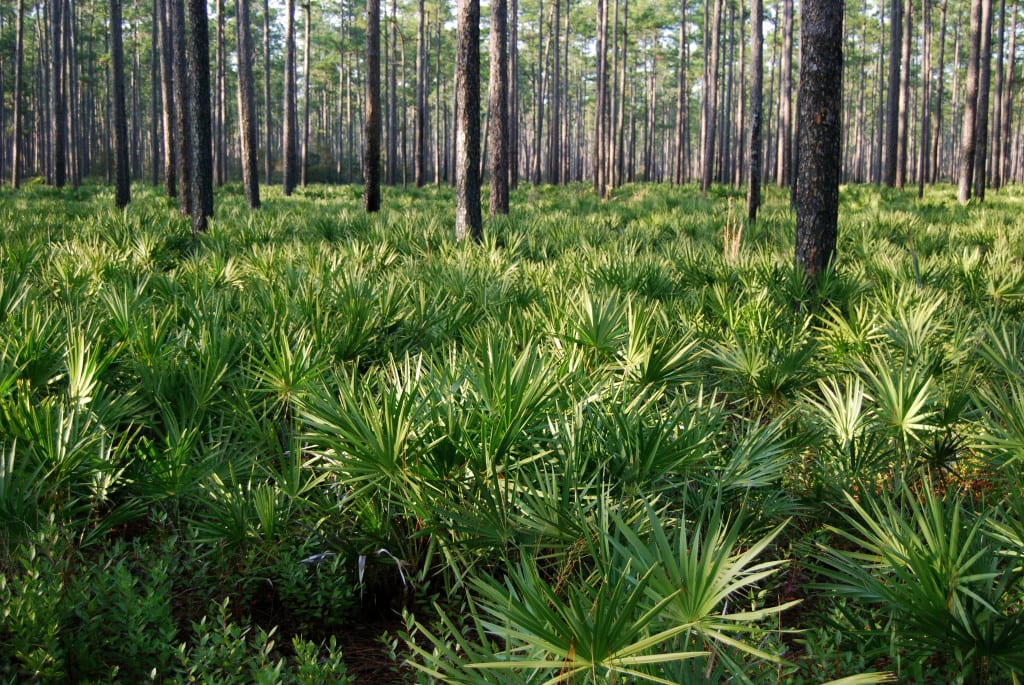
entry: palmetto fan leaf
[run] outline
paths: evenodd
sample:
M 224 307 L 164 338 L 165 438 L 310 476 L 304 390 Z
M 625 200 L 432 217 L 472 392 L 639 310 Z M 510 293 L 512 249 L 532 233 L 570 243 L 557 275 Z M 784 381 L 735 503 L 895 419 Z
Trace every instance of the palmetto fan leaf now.
M 923 496 L 904 488 L 900 500 L 869 501 L 865 506 L 848 494 L 847 503 L 853 513 L 842 513 L 849 526 L 830 530 L 856 548 L 826 548 L 823 571 L 830 580 L 821 585 L 864 602 L 881 604 L 895 616 L 900 643 L 906 647 L 953 654 L 969 670 L 990 659 L 1018 673 L 1024 668 L 1024 625 L 1017 618 L 1022 572 L 995 554 L 984 534 L 985 517 L 970 517 L 960 499 L 936 495 L 930 479 L 923 480 Z

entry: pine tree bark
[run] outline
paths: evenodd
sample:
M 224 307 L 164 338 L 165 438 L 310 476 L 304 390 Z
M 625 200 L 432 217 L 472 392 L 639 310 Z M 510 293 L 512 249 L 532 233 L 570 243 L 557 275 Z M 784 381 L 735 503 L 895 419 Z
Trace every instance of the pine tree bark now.
M 723 7 L 723 0 L 709 0 L 714 3 L 710 26 L 710 40 L 707 57 L 708 75 L 704 90 L 704 99 L 705 135 L 702 165 L 702 172 L 701 191 L 704 196 L 710 187 L 713 177 L 715 157 L 718 87 L 718 76 L 721 16 Z M 785 0 L 791 5 L 792 0 Z
M 363 205 L 366 212 L 370 213 L 379 211 L 381 199 L 380 191 L 381 122 L 380 73 L 380 0 L 367 0 L 366 39 L 366 73 L 365 108 L 365 144 L 363 170 L 364 184 Z
M 608 122 L 608 94 L 607 51 L 607 30 L 608 0 L 597 0 L 597 29 L 596 82 L 594 126 L 594 152 L 593 156 L 595 193 L 603 199 L 607 190 L 606 168 L 605 157 L 607 148 L 606 143 L 606 133 Z
M 296 64 L 295 18 L 295 0 L 286 0 L 285 23 L 285 71 L 284 78 L 282 144 L 283 156 L 283 194 L 289 197 L 298 183 L 297 121 Z
M 217 0 L 216 5 L 217 18 L 216 23 L 215 53 L 216 57 L 215 67 L 216 81 L 212 94 L 213 98 L 212 136 L 213 148 L 213 181 L 215 185 L 220 186 L 226 182 L 226 160 L 227 152 L 226 137 L 226 70 L 225 11 L 224 0 Z
M 11 184 L 12 188 L 20 187 L 22 149 L 21 145 L 22 103 L 24 52 L 24 0 L 18 0 L 16 19 L 15 38 L 13 106 L 12 110 L 13 122 L 13 132 L 11 162 Z
M 507 5 L 506 0 L 491 0 L 490 51 L 490 77 L 488 97 L 490 114 L 488 120 L 490 187 L 489 209 L 492 216 L 509 213 L 508 124 L 508 92 Z
M 939 155 L 943 116 L 943 99 L 945 64 L 945 42 L 947 22 L 947 0 L 942 0 L 939 39 L 939 56 L 936 81 L 937 89 L 934 100 L 935 104 L 935 122 L 933 128 L 931 140 L 931 149 L 928 176 L 931 183 L 937 182 L 939 171 Z
M 890 39 L 886 112 L 883 180 L 888 187 L 895 187 L 898 173 L 899 109 L 900 77 L 901 72 L 902 8 L 899 0 L 891 0 Z
M 780 61 L 779 108 L 777 128 L 776 182 L 779 187 L 790 185 L 792 177 L 793 156 L 792 151 L 793 129 L 792 73 L 793 37 L 793 0 L 784 0 L 783 5 L 782 30 L 782 47 Z
M 257 121 L 255 103 L 255 92 L 252 60 L 253 50 L 250 22 L 249 0 L 237 0 L 236 37 L 238 48 L 238 96 L 239 130 L 244 191 L 250 208 L 255 209 L 260 207 L 257 151 L 258 147 Z
M 984 202 L 987 180 L 987 171 L 989 124 L 989 101 L 991 78 L 991 39 L 992 17 L 992 0 L 982 0 L 982 19 L 979 49 L 979 83 L 978 87 L 975 144 L 974 183 L 974 195 L 980 201 Z
M 518 0 L 511 0 L 509 12 L 509 34 L 508 45 L 509 49 L 508 72 L 508 118 L 509 124 L 508 132 L 509 144 L 508 149 L 509 185 L 511 191 L 518 187 L 520 150 L 519 137 L 519 99 L 518 76 L 519 72 L 518 49 Z
M 921 121 L 918 164 L 918 197 L 922 199 L 927 175 L 926 171 L 930 150 L 930 101 L 931 93 L 930 89 L 931 69 L 931 35 L 928 2 L 923 2 L 922 7 L 922 28 L 921 105 Z
M 687 39 L 686 26 L 687 18 L 686 7 L 688 0 L 681 0 L 681 17 L 679 26 L 678 45 L 677 85 L 674 181 L 676 185 L 681 185 L 688 180 L 689 172 L 689 162 L 687 151 L 689 132 L 689 113 L 688 108 L 689 98 L 686 75 L 687 67 L 687 56 L 686 43 Z
M 158 40 L 160 51 L 160 83 L 162 106 L 161 118 L 163 138 L 163 160 L 165 191 L 168 197 L 176 197 L 177 193 L 175 124 L 175 109 L 177 105 L 174 99 L 173 80 L 173 53 L 167 18 L 166 4 L 169 0 L 156 0 L 157 14 L 155 20 L 158 30 Z
M 264 0 L 263 7 L 263 42 L 264 78 L 263 82 L 264 90 L 264 104 L 263 113 L 265 121 L 264 160 L 266 184 L 272 183 L 272 147 L 273 143 L 272 124 L 271 91 L 270 33 L 270 19 L 269 0 Z
M 158 26 L 159 0 L 152 0 L 151 32 L 150 101 L 151 106 L 149 123 L 151 178 L 151 185 L 155 187 L 159 184 L 159 172 L 161 161 L 159 146 L 159 134 L 158 130 L 160 119 L 158 115 L 160 95 L 160 91 L 157 86 L 159 82 L 159 74 L 160 52 L 158 36 Z
M 991 185 L 993 189 L 998 190 L 1002 184 L 1001 168 L 999 164 L 999 157 L 1002 146 L 1001 142 L 1002 128 L 1001 124 L 1002 108 L 1002 96 L 1004 85 L 1004 67 L 1005 55 L 1003 51 L 1005 44 L 1005 25 L 1006 11 L 1005 0 L 1000 0 L 999 21 L 996 43 L 997 52 L 995 57 L 996 69 L 996 84 L 995 97 L 992 109 L 993 122 L 992 127 L 992 153 L 989 158 Z
M 63 16 L 66 0 L 51 0 L 49 16 L 50 24 L 50 110 L 51 184 L 58 188 L 64 187 L 66 180 L 67 158 L 66 102 L 64 97 L 63 78 L 64 68 L 63 41 Z
M 560 144 L 561 128 L 561 44 L 561 24 L 560 20 L 561 6 L 561 0 L 553 0 L 552 6 L 553 10 L 552 27 L 553 35 L 553 64 L 551 72 L 550 105 L 549 109 L 550 121 L 548 128 L 548 138 L 547 177 L 548 183 L 557 185 L 560 180 L 559 172 L 561 164 Z
M 301 152 L 301 170 L 300 183 L 303 188 L 307 185 L 308 176 L 310 125 L 310 102 L 309 89 L 310 85 L 311 13 L 311 4 L 308 0 L 303 4 L 304 14 L 304 40 L 303 73 L 304 77 L 303 90 L 303 118 Z
M 177 0 L 167 0 L 166 7 L 169 14 L 170 35 L 172 39 L 173 53 L 172 73 L 174 84 L 175 124 L 177 180 L 180 212 L 184 215 L 190 215 L 193 209 L 191 176 L 193 164 L 193 146 L 191 138 L 191 129 L 190 102 L 186 47 L 185 42 L 185 21 L 184 2 Z
M 109 0 L 111 49 L 111 62 L 113 89 L 113 110 L 114 118 L 113 127 L 114 139 L 115 203 L 118 208 L 125 208 L 130 201 L 130 184 L 129 180 L 127 119 L 125 103 L 124 62 L 122 35 L 121 0 Z
M 1001 137 L 1002 145 L 998 157 L 998 163 L 1001 169 L 1001 177 L 1004 183 L 1011 183 L 1011 127 L 1015 64 L 1017 21 L 1017 9 L 1015 5 L 1010 9 L 1012 17 L 1007 54 L 1006 77 L 1002 101 L 1000 105 L 1002 109 L 1001 123 L 1002 127 L 1002 133 Z
M 803 0 L 801 21 L 801 59 L 798 104 L 798 125 L 801 131 L 796 190 L 796 261 L 812 283 L 827 266 L 835 253 L 836 244 L 841 160 L 842 78 L 843 74 L 843 26 L 844 4 L 842 0 Z
M 750 64 L 751 75 L 750 96 L 750 108 L 749 171 L 747 193 L 747 219 L 752 222 L 756 221 L 760 202 L 762 133 L 761 129 L 763 76 L 763 35 L 762 31 L 763 17 L 762 0 L 751 0 L 751 41 Z
M 428 70 L 426 48 L 426 17 L 424 0 L 419 0 L 418 5 L 416 58 L 416 101 L 414 135 L 414 180 L 416 187 L 422 187 L 426 182 L 427 164 L 426 147 L 427 135 L 429 130 L 428 113 L 427 88 Z
M 967 68 L 966 97 L 964 108 L 962 129 L 961 158 L 958 183 L 958 203 L 965 204 L 970 200 L 974 171 L 976 144 L 976 131 L 979 83 L 979 58 L 982 27 L 982 10 L 983 0 L 972 0 L 970 22 L 969 52 Z
M 388 90 L 389 106 L 386 114 L 387 118 L 386 134 L 387 140 L 386 167 L 386 184 L 391 185 L 398 185 L 398 124 L 397 67 L 398 61 L 397 38 L 398 31 L 397 14 L 397 0 L 392 0 L 391 9 L 391 19 L 388 26 L 389 48 L 388 71 Z
M 211 137 L 211 101 L 209 33 L 206 0 L 188 0 L 189 10 L 189 31 L 188 40 L 190 97 L 189 101 L 192 150 L 191 186 L 192 204 L 192 225 L 193 235 L 207 231 L 207 218 L 214 214 L 212 142 Z
M 909 112 L 911 108 L 910 99 L 910 54 L 912 35 L 912 0 L 904 0 L 902 15 L 901 66 L 899 86 L 897 160 L 897 167 L 896 188 L 903 189 L 906 181 L 907 171 L 907 162 L 909 154 Z
M 477 242 L 482 241 L 482 214 L 480 200 L 479 160 L 480 156 L 480 110 L 479 87 L 480 64 L 479 55 L 479 31 L 480 9 L 479 0 L 458 0 L 457 21 L 456 70 L 456 114 L 457 122 L 456 145 L 456 212 L 455 235 L 457 242 L 469 238 Z

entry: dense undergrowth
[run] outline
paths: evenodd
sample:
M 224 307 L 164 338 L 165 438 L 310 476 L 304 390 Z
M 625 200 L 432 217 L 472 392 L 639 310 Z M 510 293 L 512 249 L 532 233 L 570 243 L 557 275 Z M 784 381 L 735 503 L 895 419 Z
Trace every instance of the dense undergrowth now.
M 733 240 L 742 201 L 722 188 L 705 200 L 691 187 L 629 186 L 600 203 L 586 187 L 523 189 L 514 194 L 512 216 L 487 223 L 483 245 L 453 244 L 452 194 L 445 189 L 391 190 L 379 216 L 362 214 L 358 188 L 311 187 L 249 214 L 236 187 L 222 189 L 209 233 L 194 242 L 171 202 L 140 186 L 127 212 L 114 212 L 109 188 L 58 191 L 34 185 L 0 199 L 0 681 L 345 682 L 359 677 L 346 653 L 353 633 L 377 631 L 375 681 L 487 683 L 736 682 L 879 682 L 1007 682 L 1024 672 L 1024 481 L 1024 194 L 1010 187 L 967 209 L 954 205 L 950 188 L 931 189 L 923 200 L 863 186 L 842 190 L 839 259 L 811 293 L 791 263 L 793 224 L 782 193 L 770 193 L 759 223 Z

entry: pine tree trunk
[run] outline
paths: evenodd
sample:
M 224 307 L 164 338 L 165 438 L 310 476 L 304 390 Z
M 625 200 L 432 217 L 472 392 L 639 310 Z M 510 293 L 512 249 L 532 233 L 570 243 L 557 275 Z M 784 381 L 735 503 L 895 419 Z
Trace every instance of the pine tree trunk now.
M 490 49 L 490 78 L 488 98 L 489 117 L 488 122 L 490 185 L 489 209 L 492 216 L 509 213 L 508 124 L 508 96 L 507 9 L 506 0 L 491 0 Z
M 1011 28 L 1009 34 L 1008 56 L 1006 65 L 1007 73 L 1001 106 L 1002 110 L 1001 122 L 1002 128 L 1002 148 L 999 153 L 999 165 L 1001 169 L 1001 176 L 1004 183 L 1009 183 L 1013 180 L 1011 176 L 1011 126 L 1014 79 L 1017 20 L 1017 9 L 1015 5 L 1011 10 L 1012 15 Z
M 897 168 L 896 187 L 901 190 L 905 185 L 907 174 L 907 162 L 909 155 L 909 112 L 911 108 L 909 83 L 910 61 L 910 54 L 912 35 L 912 0 L 904 0 L 902 15 L 901 66 L 899 85 L 897 160 Z
M 14 76 L 13 105 L 12 111 L 13 121 L 13 131 L 11 161 L 11 184 L 14 189 L 20 187 L 22 149 L 21 145 L 22 103 L 24 52 L 24 0 L 18 0 L 15 35 Z
M 363 169 L 364 185 L 363 205 L 365 211 L 370 213 L 379 211 L 381 202 L 380 189 L 381 123 L 380 72 L 380 0 L 367 0 L 366 41 L 366 68 L 367 72 L 365 98 L 365 145 Z
M 793 0 L 784 0 L 783 5 L 782 30 L 782 46 L 780 63 L 779 110 L 777 130 L 776 182 L 780 188 L 790 184 L 792 176 L 792 140 L 793 136 L 792 71 L 793 39 Z
M 550 105 L 550 123 L 548 129 L 548 149 L 547 168 L 546 172 L 548 183 L 557 185 L 559 181 L 559 171 L 561 164 L 560 146 L 561 102 L 561 25 L 560 20 L 561 0 L 553 0 L 553 17 L 552 21 L 553 37 L 553 64 L 551 72 Z
M 211 96 L 208 22 L 206 0 L 188 0 L 189 10 L 189 28 L 188 43 L 189 64 L 191 141 L 193 150 L 191 174 L 192 216 L 192 227 L 194 235 L 207 231 L 207 217 L 212 217 L 214 212 L 212 146 L 211 135 Z
M 763 17 L 762 0 L 751 0 L 751 41 L 750 64 L 751 74 L 750 97 L 750 123 L 749 156 L 750 161 L 747 192 L 747 213 L 749 221 L 755 222 L 760 204 L 761 162 L 762 134 L 761 129 L 763 76 L 763 36 L 762 31 Z
M 685 183 L 688 177 L 688 159 L 686 153 L 686 144 L 689 136 L 688 117 L 688 106 L 689 96 L 686 75 L 687 68 L 686 47 L 686 8 L 687 0 L 681 0 L 681 16 L 679 28 L 677 78 L 674 181 L 677 186 Z
M 396 0 L 392 0 L 391 11 L 391 20 L 388 27 L 389 45 L 388 74 L 388 86 L 389 106 L 387 112 L 387 125 L 386 184 L 391 185 L 396 185 L 398 181 L 398 133 L 397 64 L 398 60 L 397 41 L 398 28 Z
M 258 138 L 253 69 L 252 61 L 253 47 L 250 23 L 249 0 L 237 0 L 236 35 L 238 50 L 238 101 L 240 142 L 244 191 L 250 208 L 255 209 L 260 207 L 257 151 L 258 147 Z
M 193 148 L 191 137 L 189 82 L 188 78 L 185 33 L 184 2 L 176 0 L 167 0 L 166 7 L 169 14 L 170 35 L 172 39 L 173 53 L 172 75 L 174 84 L 175 122 L 177 181 L 180 211 L 184 215 L 191 215 L 193 206 L 192 202 L 191 183 Z
M 509 53 L 508 68 L 508 134 L 509 144 L 508 149 L 509 185 L 510 191 L 518 188 L 520 151 L 519 134 L 519 100 L 518 75 L 519 71 L 518 52 L 518 0 L 511 0 L 509 12 L 509 30 L 508 49 Z
M 303 68 L 304 81 L 303 86 L 303 119 L 301 153 L 301 171 L 300 182 L 303 188 L 307 185 L 308 176 L 310 125 L 310 112 L 309 95 L 310 73 L 311 4 L 309 0 L 303 5 L 304 13 L 304 45 Z
M 151 37 L 150 92 L 151 109 L 150 114 L 150 145 L 151 185 L 156 187 L 159 182 L 160 155 L 159 148 L 159 118 L 158 113 L 159 109 L 160 91 L 157 85 L 159 81 L 159 65 L 161 56 L 158 38 L 158 24 L 159 0 L 152 0 Z
M 966 99 L 964 110 L 962 129 L 961 157 L 958 187 L 958 203 L 965 204 L 969 201 L 974 174 L 976 143 L 976 130 L 979 84 L 979 56 L 982 27 L 982 8 L 983 0 L 972 0 L 971 5 L 969 54 L 967 68 Z
M 896 187 L 898 171 L 898 136 L 900 79 L 901 70 L 902 8 L 899 0 L 891 0 L 890 39 L 885 133 L 883 181 L 889 187 Z
M 937 183 L 939 171 L 939 156 L 942 125 L 944 77 L 945 63 L 945 41 L 947 21 L 947 0 L 943 0 L 941 10 L 941 23 L 939 37 L 939 57 L 936 82 L 938 86 L 934 100 L 935 104 L 935 120 L 931 140 L 931 149 L 929 169 L 929 183 Z
M 124 64 L 122 36 L 121 0 L 110 0 L 109 7 L 110 15 L 111 63 L 113 86 L 114 141 L 115 203 L 118 208 L 125 208 L 130 201 L 130 191 L 128 161 L 128 144 L 127 121 L 125 102 Z
M 992 147 L 988 162 L 990 169 L 991 185 L 993 189 L 998 190 L 1002 184 L 1002 176 L 999 161 L 999 157 L 1002 147 L 1001 141 L 1002 129 L 1001 121 L 1002 111 L 1002 96 L 1004 85 L 1004 67 L 1005 19 L 1006 13 L 1005 0 L 1000 0 L 999 25 L 996 41 L 997 53 L 995 58 L 996 68 L 996 84 L 995 99 L 992 109 L 993 122 L 992 127 Z
M 723 6 L 723 0 L 711 0 L 713 4 L 713 10 L 710 22 L 710 40 L 707 58 L 707 80 L 705 84 L 704 95 L 705 137 L 704 142 L 701 190 L 702 194 L 706 195 L 713 178 L 715 158 L 716 129 L 717 119 L 718 77 L 721 17 Z M 786 0 L 790 5 L 792 0 Z
M 918 197 L 922 199 L 927 175 L 926 171 L 930 152 L 930 88 L 931 66 L 931 33 L 928 6 L 926 1 L 922 6 L 922 59 L 921 74 L 921 123 L 919 147 L 918 178 Z
M 418 5 L 417 39 L 416 52 L 416 100 L 414 138 L 414 180 L 416 187 L 421 187 L 425 184 L 427 169 L 426 142 L 429 129 L 428 114 L 427 87 L 428 71 L 426 49 L 426 17 L 424 0 L 419 0 Z
M 977 100 L 977 111 L 975 143 L 974 184 L 974 193 L 979 201 L 984 201 L 987 181 L 986 169 L 989 128 L 988 122 L 989 112 L 989 98 L 991 78 L 991 48 L 992 0 L 982 0 L 982 19 L 979 49 L 979 82 Z
M 594 124 L 594 151 L 593 160 L 595 193 L 600 197 L 604 197 L 607 188 L 605 158 L 606 147 L 605 138 L 608 119 L 607 114 L 607 84 L 608 80 L 607 67 L 607 26 L 608 0 L 597 0 L 597 25 L 596 84 Z
M 482 238 L 482 218 L 480 194 L 479 160 L 480 156 L 480 110 L 479 87 L 480 64 L 479 53 L 479 31 L 480 9 L 479 0 L 459 0 L 457 14 L 456 79 L 456 117 L 457 121 L 456 144 L 456 212 L 455 235 L 457 242 L 469 238 L 479 242 Z
M 63 16 L 65 0 L 50 0 L 50 7 L 50 106 L 51 184 L 59 189 L 65 185 L 67 162 L 66 156 L 67 132 L 65 125 L 66 114 L 63 87 Z
M 265 183 L 272 184 L 272 147 L 273 143 L 272 126 L 271 84 L 270 38 L 269 0 L 264 0 L 263 7 L 263 39 L 264 79 L 263 83 L 264 89 L 264 104 L 263 113 L 265 121 L 264 159 L 265 173 Z
M 283 136 L 282 140 L 283 160 L 283 195 L 290 196 L 298 181 L 297 122 L 296 63 L 296 48 L 294 19 L 295 7 L 295 0 L 286 0 L 285 25 L 285 63 L 283 109 Z
M 800 88 L 798 100 L 798 126 L 801 131 L 796 192 L 796 260 L 813 283 L 833 258 L 836 244 L 841 160 L 840 142 L 841 137 L 843 54 L 843 2 L 839 0 L 804 0 L 802 6 Z

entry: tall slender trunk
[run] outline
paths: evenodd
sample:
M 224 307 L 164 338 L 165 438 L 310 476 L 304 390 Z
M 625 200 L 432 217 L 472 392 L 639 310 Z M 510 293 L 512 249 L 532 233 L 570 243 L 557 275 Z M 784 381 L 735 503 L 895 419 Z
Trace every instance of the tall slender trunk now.
M 962 144 L 958 190 L 958 203 L 965 204 L 969 201 L 974 174 L 976 143 L 976 131 L 979 85 L 979 66 L 982 25 L 982 6 L 985 0 L 972 0 L 971 6 L 969 55 L 967 69 L 966 98 L 962 128 Z
M 214 216 L 212 144 L 211 137 L 211 102 L 209 34 L 206 0 L 188 0 L 189 14 L 188 53 L 189 57 L 190 107 L 191 140 L 193 149 L 191 174 L 192 216 L 192 229 L 195 234 L 207 231 L 207 218 Z
M 296 64 L 295 17 L 295 0 L 286 0 L 285 23 L 285 70 L 284 79 L 282 148 L 283 154 L 283 195 L 290 196 L 298 181 L 297 138 L 298 138 L 297 121 Z
M 426 181 L 426 142 L 429 129 L 428 114 L 427 86 L 428 72 L 426 49 L 426 17 L 424 0 L 419 0 L 418 5 L 417 39 L 416 52 L 416 99 L 414 137 L 414 182 L 417 187 L 422 187 Z
M 755 222 L 760 204 L 761 162 L 762 137 L 761 132 L 763 74 L 763 38 L 762 29 L 763 19 L 762 0 L 751 0 L 751 36 L 750 69 L 751 73 L 750 96 L 751 101 L 749 153 L 750 165 L 747 190 L 747 213 L 749 221 Z
M 480 155 L 479 46 L 479 31 L 480 7 L 479 0 L 458 0 L 457 21 L 456 70 L 456 115 L 457 119 L 456 146 L 456 213 L 455 236 L 458 241 L 470 238 L 477 242 L 482 240 L 482 217 L 480 199 L 479 159 Z
M 781 188 L 791 183 L 792 168 L 792 140 L 793 136 L 792 113 L 793 109 L 792 98 L 792 65 L 793 43 L 793 0 L 784 0 L 783 5 L 782 30 L 782 47 L 780 65 L 779 110 L 777 134 L 776 182 Z
M 902 7 L 899 0 L 891 0 L 890 41 L 885 131 L 884 160 L 884 183 L 890 187 L 896 187 L 898 172 L 898 144 L 899 100 L 901 71 Z
M 1005 34 L 1005 27 L 1006 7 L 1005 0 L 1000 0 L 999 11 L 999 22 L 996 43 L 998 52 L 995 58 L 996 68 L 996 84 L 995 99 L 992 109 L 993 122 L 992 127 L 992 140 L 991 153 L 988 157 L 987 163 L 990 170 L 989 175 L 993 189 L 998 190 L 1002 184 L 1002 176 L 999 161 L 999 157 L 1002 147 L 1001 141 L 1002 129 L 1001 121 L 1002 113 L 1002 95 L 1004 86 Z
M 13 131 L 11 161 L 11 184 L 14 189 L 20 187 L 22 147 L 21 149 L 22 90 L 24 54 L 24 0 L 18 0 L 16 20 L 15 39 L 14 72 L 13 108 Z
M 129 183 L 127 119 L 125 105 L 124 63 L 122 35 L 121 0 L 110 0 L 109 5 L 110 16 L 111 64 L 113 87 L 114 139 L 115 197 L 115 203 L 118 208 L 125 208 L 130 201 L 130 187 Z
M 688 167 L 689 161 L 686 153 L 689 134 L 688 109 L 689 96 L 686 76 L 687 66 L 686 43 L 687 39 L 686 28 L 686 10 L 687 0 L 681 0 L 681 17 L 679 26 L 678 51 L 676 114 L 674 182 L 678 185 L 685 183 L 689 174 Z
M 386 129 L 387 141 L 386 166 L 386 184 L 391 185 L 396 185 L 398 181 L 398 133 L 397 64 L 398 60 L 397 41 L 398 28 L 396 0 L 392 0 L 391 9 L 391 20 L 388 25 L 389 46 L 388 73 L 388 84 L 389 106 L 387 112 L 387 125 Z
M 272 124 L 271 89 L 270 32 L 270 19 L 269 0 L 263 0 L 263 53 L 264 79 L 263 83 L 264 89 L 264 106 L 263 110 L 265 129 L 264 152 L 265 180 L 267 184 L 272 183 L 272 147 L 273 143 Z
M 594 134 L 594 153 L 593 160 L 595 193 L 600 197 L 604 197 L 607 186 L 605 175 L 606 167 L 604 162 L 606 149 L 605 140 L 607 120 L 607 26 L 608 0 L 597 0 L 597 20 L 596 89 L 595 97 Z
M 715 154 L 718 86 L 718 73 L 721 17 L 723 6 L 723 0 L 710 0 L 714 3 L 710 26 L 710 40 L 707 57 L 708 75 L 704 94 L 705 134 L 701 191 L 705 196 L 712 182 L 714 168 Z M 786 0 L 790 5 L 792 0 Z
M 260 207 L 257 151 L 258 147 L 258 139 L 254 81 L 252 61 L 253 47 L 250 23 L 249 0 L 237 0 L 236 37 L 238 48 L 238 96 L 239 130 L 244 191 L 250 208 L 255 209 Z
M 159 122 L 158 112 L 159 108 L 160 91 L 157 85 L 159 81 L 159 75 L 160 51 L 158 37 L 158 30 L 159 0 L 152 0 L 150 85 L 150 145 L 151 185 L 157 186 L 159 182 L 160 155 L 159 148 L 159 134 L 158 130 Z
M 939 171 L 939 158 L 940 142 L 942 126 L 944 77 L 945 65 L 945 41 L 947 21 L 947 8 L 948 0 L 943 0 L 941 7 L 939 42 L 939 61 L 935 80 L 937 88 L 934 100 L 935 104 L 935 120 L 931 140 L 931 151 L 929 171 L 929 181 L 933 183 L 937 182 Z
M 192 213 L 192 205 L 191 181 L 193 149 L 191 135 L 189 86 L 185 42 L 184 2 L 170 0 L 165 4 L 169 13 L 169 22 L 173 48 L 173 71 L 175 110 L 175 122 L 177 181 L 179 192 L 179 206 L 181 213 L 187 215 Z
M 905 185 L 907 174 L 907 162 L 909 155 L 909 113 L 911 108 L 910 97 L 910 55 L 912 35 L 912 0 L 904 0 L 902 16 L 901 67 L 899 86 L 897 159 L 897 170 L 896 187 L 902 189 Z
M 551 71 L 550 106 L 550 123 L 548 129 L 548 143 L 547 176 L 548 182 L 552 184 L 558 184 L 561 161 L 560 137 L 561 133 L 561 67 L 560 63 L 561 53 L 561 27 L 560 20 L 561 0 L 553 0 L 553 17 L 552 21 L 553 39 L 553 66 Z
M 984 201 L 987 179 L 986 166 L 988 147 L 989 125 L 989 99 L 991 79 L 991 39 L 992 17 L 992 0 L 982 0 L 982 20 L 979 50 L 979 84 L 977 100 L 977 113 L 975 143 L 974 184 L 974 193 L 979 201 Z
M 364 210 L 371 213 L 379 211 L 381 202 L 380 189 L 381 123 L 380 72 L 380 0 L 367 0 L 366 39 L 365 135 L 365 146 L 363 167 L 364 189 L 363 200 Z
M 217 0 L 216 7 L 217 12 L 215 46 L 216 61 L 215 68 L 216 80 L 212 95 L 213 99 L 213 119 L 212 124 L 213 140 L 213 181 L 215 185 L 220 186 L 226 182 L 226 156 L 227 152 L 226 137 L 226 107 L 225 96 L 226 68 L 225 13 L 224 0 Z
M 519 103 L 518 74 L 519 70 L 518 47 L 518 0 L 511 0 L 509 8 L 508 69 L 508 134 L 509 144 L 508 149 L 509 185 L 510 191 L 518 188 L 519 176 L 520 143 L 519 138 Z
M 304 22 L 303 89 L 303 119 L 301 153 L 301 170 L 300 183 L 304 188 L 307 184 L 308 176 L 310 125 L 309 87 L 310 83 L 310 51 L 311 45 L 310 41 L 311 27 L 311 3 L 307 0 L 303 6 L 304 12 Z
M 508 126 L 508 94 L 507 7 L 506 0 L 491 0 L 490 53 L 490 78 L 488 98 L 489 117 L 488 122 L 490 185 L 489 211 L 492 216 L 509 213 Z
M 1011 175 L 1011 126 L 1015 60 L 1017 23 L 1018 8 L 1014 5 L 1011 9 L 1012 18 L 1009 39 L 1007 63 L 1006 67 L 1007 71 L 1006 80 L 1001 105 L 1002 111 L 1001 122 L 1003 131 L 1001 137 L 1002 147 L 999 153 L 999 165 L 1001 169 L 1001 176 L 1004 183 L 1012 182 Z
M 931 34 L 929 19 L 928 2 L 923 2 L 922 7 L 921 29 L 922 33 L 921 99 L 921 123 L 919 147 L 918 178 L 918 197 L 922 199 L 926 180 L 926 171 L 930 148 L 929 140 L 930 130 L 930 84 L 931 66 L 930 62 Z
M 51 61 L 50 80 L 50 129 L 51 159 L 51 185 L 60 188 L 66 184 L 66 158 L 67 132 L 65 124 L 66 114 L 63 87 L 63 16 L 65 0 L 50 0 L 50 57 Z
M 176 170 L 176 140 L 174 128 L 175 122 L 175 108 L 179 105 L 175 101 L 173 87 L 173 52 L 166 7 L 168 0 L 157 0 L 157 14 L 158 35 L 160 47 L 160 75 L 161 85 L 163 145 L 163 160 L 165 189 L 168 197 L 175 197 L 178 193 Z

